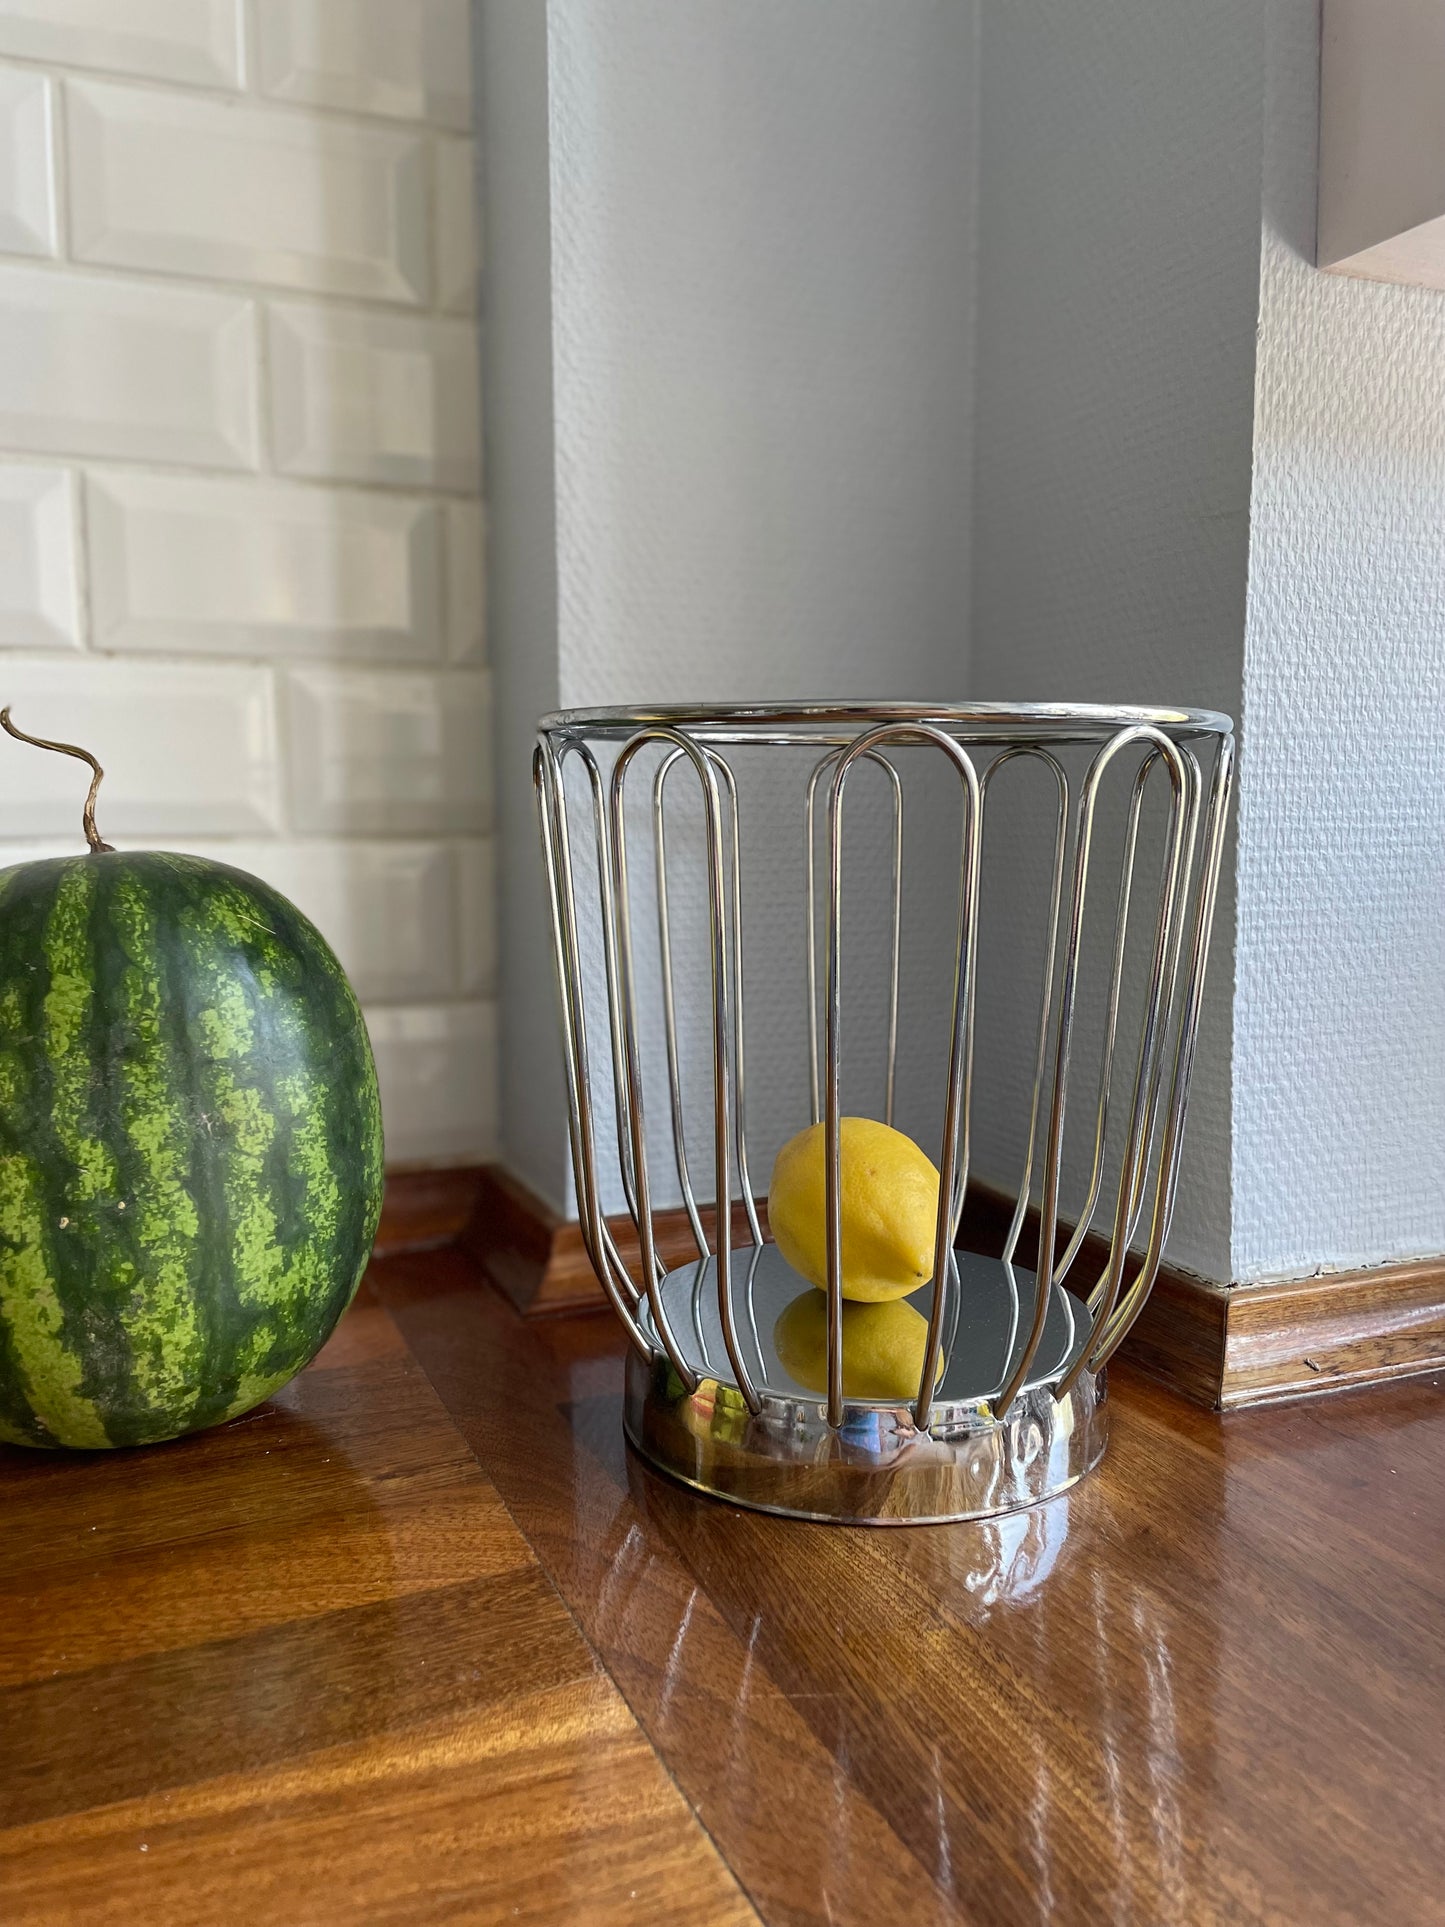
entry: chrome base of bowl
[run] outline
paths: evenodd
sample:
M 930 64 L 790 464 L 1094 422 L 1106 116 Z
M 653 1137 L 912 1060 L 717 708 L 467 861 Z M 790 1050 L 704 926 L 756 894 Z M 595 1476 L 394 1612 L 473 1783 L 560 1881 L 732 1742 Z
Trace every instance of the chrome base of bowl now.
M 959 1253 L 946 1299 L 942 1374 L 926 1432 L 915 1425 L 912 1399 L 848 1398 L 840 1428 L 828 1426 L 820 1376 L 809 1370 L 806 1385 L 782 1362 L 774 1335 L 781 1314 L 807 1287 L 770 1244 L 732 1254 L 733 1305 L 745 1362 L 762 1402 L 752 1414 L 731 1372 L 718 1313 L 713 1257 L 671 1272 L 663 1284 L 663 1306 L 679 1349 L 700 1380 L 691 1393 L 661 1350 L 651 1361 L 629 1352 L 623 1420 L 629 1442 L 648 1463 L 690 1487 L 741 1506 L 802 1519 L 859 1524 L 922 1524 L 988 1518 L 1034 1505 L 1065 1491 L 1101 1460 L 1109 1432 L 1105 1374 L 1083 1373 L 1061 1400 L 1051 1389 L 1081 1354 L 1092 1335 L 1092 1320 L 1083 1302 L 1056 1286 L 1035 1367 L 1006 1416 L 994 1417 L 988 1399 L 1006 1380 L 1033 1310 L 1034 1274 L 973 1253 Z M 926 1317 L 933 1297 L 930 1285 L 903 1302 Z

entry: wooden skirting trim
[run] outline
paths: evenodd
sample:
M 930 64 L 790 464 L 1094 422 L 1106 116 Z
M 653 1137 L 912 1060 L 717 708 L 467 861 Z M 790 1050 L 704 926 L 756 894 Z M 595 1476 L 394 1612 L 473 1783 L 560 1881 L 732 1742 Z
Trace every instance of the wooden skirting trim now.
M 1274 1284 L 1221 1286 L 1164 1266 L 1121 1354 L 1199 1403 L 1229 1409 L 1417 1373 L 1445 1366 L 1445 1258 Z M 1012 1217 L 1014 1200 L 984 1184 L 971 1186 L 960 1242 L 973 1249 L 998 1252 Z M 1088 1284 L 1100 1275 L 1107 1257 L 1107 1240 L 1090 1233 L 1077 1259 L 1079 1283 Z M 1019 1260 L 1032 1269 L 1038 1256 L 1038 1217 L 1031 1211 L 1020 1241 Z M 1061 1249 L 1072 1227 L 1061 1227 L 1057 1249 Z
M 1237 1287 L 1228 1293 L 1228 1326 L 1220 1403 L 1227 1407 L 1286 1398 L 1340 1386 L 1364 1384 L 1445 1367 L 1445 1259 L 1432 1259 L 1283 1283 Z
M 1165 1265 L 1120 1353 L 1200 1404 L 1228 1409 L 1403 1376 L 1445 1365 L 1445 1257 L 1416 1264 L 1386 1264 L 1365 1272 L 1343 1272 L 1276 1285 L 1215 1285 Z M 1014 1210 L 1011 1198 L 985 1185 L 972 1185 L 960 1239 L 974 1251 L 1000 1251 Z M 1108 1241 L 1091 1232 L 1079 1254 L 1079 1279 L 1097 1279 L 1108 1256 Z M 1027 1265 L 1038 1252 L 1038 1213 L 1032 1211 L 1018 1246 Z M 1060 1227 L 1060 1250 L 1072 1227 Z
M 1123 1346 L 1123 1354 L 1197 1403 L 1219 1405 L 1230 1290 L 1163 1268 L 1144 1308 Z M 958 1242 L 964 1247 L 996 1256 L 1001 1251 L 1015 1208 L 1014 1198 L 976 1179 L 970 1185 Z M 1108 1240 L 1093 1232 L 1084 1239 L 1069 1286 L 1087 1288 L 1101 1275 L 1108 1257 Z M 1029 1211 L 1016 1253 L 1018 1263 L 1036 1270 L 1040 1214 Z M 1074 1227 L 1060 1225 L 1055 1250 L 1060 1255 Z
M 473 1215 L 459 1242 L 475 1258 L 490 1279 L 525 1315 L 534 1316 L 600 1306 L 607 1302 L 587 1255 L 578 1223 L 562 1219 L 521 1182 L 494 1165 L 483 1170 Z M 684 1209 L 654 1213 L 658 1254 L 669 1269 L 697 1257 L 696 1244 Z M 621 1257 L 637 1277 L 640 1273 L 638 1238 L 631 1219 L 626 1214 L 607 1220 Z M 749 1235 L 746 1216 L 740 1203 L 733 1210 L 734 1238 L 741 1242 Z M 700 1212 L 705 1233 L 710 1239 L 716 1218 L 710 1206 Z
M 1278 1284 L 1226 1287 L 1165 1267 L 1123 1349 L 1124 1356 L 1198 1403 L 1228 1409 L 1445 1367 L 1445 1262 L 1444 1258 Z M 389 1179 L 378 1250 L 381 1254 L 456 1241 L 470 1252 L 494 1284 L 528 1317 L 603 1306 L 606 1301 L 586 1255 L 578 1224 L 563 1219 L 512 1175 L 491 1166 L 461 1171 L 399 1174 Z M 972 1184 L 959 1241 L 968 1248 L 997 1253 L 1012 1216 L 1012 1200 L 987 1185 Z M 680 1208 L 656 1214 L 659 1255 L 671 1267 L 697 1255 L 685 1213 Z M 1107 1254 L 1107 1240 L 1091 1233 L 1078 1256 L 1078 1283 L 1086 1285 L 1099 1275 Z M 629 1217 L 608 1220 L 621 1254 L 637 1275 L 637 1237 Z M 1037 1258 L 1038 1214 L 1031 1213 L 1018 1247 L 1019 1262 L 1033 1269 Z M 741 1206 L 734 1206 L 734 1236 L 744 1242 L 748 1232 Z M 704 1210 L 704 1227 L 711 1236 L 712 1214 Z
M 375 1256 L 383 1257 L 453 1245 L 472 1221 L 488 1170 L 478 1166 L 395 1171 L 387 1173 L 381 1218 L 373 1250 Z

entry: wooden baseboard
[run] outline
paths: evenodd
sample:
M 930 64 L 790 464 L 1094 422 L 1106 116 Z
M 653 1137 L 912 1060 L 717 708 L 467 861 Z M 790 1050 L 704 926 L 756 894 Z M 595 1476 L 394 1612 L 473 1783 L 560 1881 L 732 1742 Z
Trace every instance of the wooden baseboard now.
M 1445 1259 L 1431 1259 L 1276 1284 L 1237 1287 L 1229 1292 L 1225 1361 L 1219 1403 L 1228 1407 L 1294 1397 L 1337 1387 L 1363 1384 L 1445 1368 Z
M 383 1257 L 454 1245 L 474 1217 L 479 1194 L 488 1174 L 487 1168 L 473 1166 L 396 1171 L 387 1173 L 381 1218 L 373 1249 L 374 1256 Z
M 587 1254 L 578 1223 L 563 1219 L 511 1174 L 494 1165 L 483 1170 L 472 1216 L 458 1242 L 474 1257 L 489 1278 L 525 1315 L 534 1316 L 602 1306 L 607 1302 Z M 698 1252 L 686 1214 L 681 1208 L 655 1214 L 657 1250 L 664 1264 L 672 1268 L 695 1258 Z M 640 1275 L 638 1238 L 631 1219 L 624 1215 L 607 1220 L 622 1259 L 636 1275 Z M 733 1210 L 734 1238 L 740 1241 L 748 1236 L 747 1220 L 741 1204 Z M 705 1234 L 711 1237 L 716 1218 L 710 1206 L 700 1212 Z
M 1165 1267 L 1123 1349 L 1123 1356 L 1196 1402 L 1227 1409 L 1445 1368 L 1445 1262 L 1444 1258 L 1278 1284 L 1226 1287 Z M 562 1219 L 510 1174 L 491 1166 L 464 1172 L 417 1173 L 390 1180 L 378 1251 L 419 1248 L 417 1241 L 462 1244 L 499 1289 L 528 1317 L 605 1306 L 606 1300 L 589 1263 L 577 1223 Z M 989 1186 L 972 1184 L 959 1242 L 982 1252 L 1000 1251 L 1012 1213 L 1012 1200 Z M 680 1209 L 657 1214 L 658 1250 L 667 1265 L 686 1263 L 696 1252 L 686 1214 Z M 1107 1254 L 1106 1240 L 1091 1233 L 1078 1255 L 1078 1279 L 1086 1285 L 1099 1275 Z M 626 1216 L 608 1221 L 620 1252 L 637 1269 L 637 1233 Z M 1019 1261 L 1033 1269 L 1037 1262 L 1038 1216 L 1031 1213 L 1019 1245 Z M 734 1206 L 735 1237 L 747 1236 L 742 1207 Z
M 1166 1268 L 1162 1270 L 1140 1316 L 1122 1348 L 1125 1355 L 1196 1402 L 1212 1406 L 1219 1403 L 1226 1339 L 1229 1290 Z M 961 1246 L 996 1256 L 1001 1251 L 1016 1206 L 1012 1196 L 976 1180 L 970 1184 L 959 1239 Z M 1088 1287 L 1102 1274 L 1108 1255 L 1108 1240 L 1092 1232 L 1084 1241 L 1068 1283 Z M 1017 1261 L 1031 1269 L 1038 1267 L 1039 1213 L 1030 1210 L 1017 1249 Z M 1055 1250 L 1060 1254 L 1074 1227 L 1061 1224 Z
M 1220 1286 L 1165 1266 L 1123 1348 L 1121 1354 L 1197 1402 L 1225 1410 L 1445 1367 L 1445 1262 L 1445 1258 L 1273 1284 Z M 985 1185 L 972 1186 L 960 1242 L 976 1250 L 999 1251 L 1012 1215 L 1013 1199 Z M 1107 1240 L 1092 1233 L 1084 1242 L 1078 1261 L 1080 1282 L 1093 1283 L 1107 1260 Z M 1033 1268 L 1038 1260 L 1038 1217 L 1031 1212 L 1019 1245 L 1020 1261 Z M 1060 1227 L 1059 1248 L 1073 1228 Z

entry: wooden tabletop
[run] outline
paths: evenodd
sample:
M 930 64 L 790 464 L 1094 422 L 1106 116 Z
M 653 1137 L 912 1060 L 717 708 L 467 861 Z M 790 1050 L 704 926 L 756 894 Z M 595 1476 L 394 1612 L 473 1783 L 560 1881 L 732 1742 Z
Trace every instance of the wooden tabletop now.
M 640 1467 L 619 1438 L 620 1338 L 604 1316 L 523 1324 L 456 1253 L 375 1264 L 362 1299 L 315 1367 L 259 1414 L 177 1446 L 91 1457 L 0 1452 L 0 1922 L 41 1923 L 636 1921 L 1083 1923 L 1445 1924 L 1445 1384 L 1429 1377 L 1220 1419 L 1115 1369 L 1113 1440 L 1103 1468 L 1065 1498 L 1002 1523 L 886 1532 L 798 1526 L 694 1498 Z

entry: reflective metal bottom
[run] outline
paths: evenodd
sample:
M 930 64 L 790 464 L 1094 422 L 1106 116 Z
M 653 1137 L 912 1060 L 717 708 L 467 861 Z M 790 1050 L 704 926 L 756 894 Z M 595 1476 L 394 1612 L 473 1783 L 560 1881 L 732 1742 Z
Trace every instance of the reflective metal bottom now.
M 701 1380 L 691 1394 L 663 1355 L 649 1362 L 629 1352 L 623 1417 L 629 1442 L 654 1466 L 696 1489 L 746 1507 L 805 1519 L 862 1524 L 936 1523 L 989 1517 L 1034 1505 L 1067 1489 L 1100 1461 L 1108 1436 L 1105 1376 L 1084 1373 L 1061 1401 L 1050 1391 L 1091 1337 L 1091 1314 L 1073 1295 L 1057 1287 L 1034 1369 L 1005 1420 L 993 1419 L 985 1402 L 1004 1384 L 1021 1345 L 1033 1302 L 1034 1274 L 964 1252 L 948 1288 L 943 1369 L 927 1433 L 918 1431 L 902 1384 L 888 1396 L 854 1396 L 846 1373 L 897 1371 L 917 1331 L 904 1312 L 867 1355 L 850 1353 L 845 1325 L 845 1416 L 837 1432 L 827 1425 L 823 1397 L 826 1359 L 808 1353 L 822 1296 L 790 1269 L 772 1245 L 733 1254 L 733 1302 L 744 1360 L 762 1398 L 762 1411 L 751 1414 L 731 1372 L 721 1334 L 713 1258 L 671 1272 L 663 1287 L 664 1306 L 680 1349 Z M 925 1317 L 931 1307 L 931 1285 L 900 1304 Z

